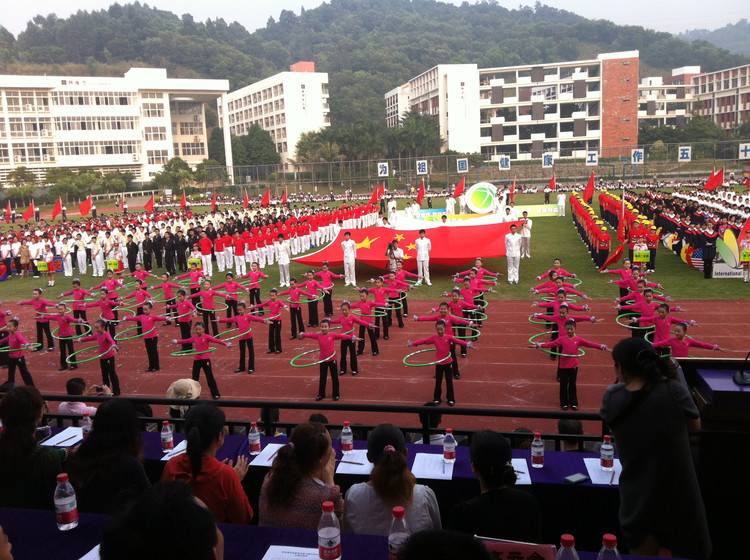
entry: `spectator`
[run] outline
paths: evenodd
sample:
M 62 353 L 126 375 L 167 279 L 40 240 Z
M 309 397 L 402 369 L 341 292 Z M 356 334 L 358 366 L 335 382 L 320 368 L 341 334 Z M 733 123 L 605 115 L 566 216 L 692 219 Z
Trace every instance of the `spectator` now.
M 513 449 L 530 450 L 532 441 L 535 433 L 530 429 L 524 427 L 520 427 L 513 430 L 513 435 L 511 439 Z
M 247 459 L 241 454 L 234 469 L 231 461 L 227 464 L 217 460 L 215 456 L 224 443 L 226 418 L 224 412 L 209 403 L 202 403 L 194 406 L 187 412 L 185 425 L 187 452 L 172 458 L 168 461 L 162 474 L 161 480 L 179 480 L 190 485 L 198 498 L 202 500 L 214 514 L 218 522 L 225 523 L 249 524 L 253 517 L 253 512 L 241 483 L 248 470 Z
M 109 396 L 112 394 L 108 386 L 100 386 L 92 385 L 87 391 L 85 380 L 79 377 L 69 379 L 66 383 L 66 391 L 68 396 L 83 396 L 85 394 L 90 396 L 99 394 Z M 60 402 L 58 409 L 59 414 L 74 415 L 78 415 L 83 416 L 86 412 L 92 417 L 96 415 L 97 407 L 89 406 L 82 402 Z
M 398 560 L 453 560 L 457 559 L 466 560 L 492 560 L 492 557 L 481 541 L 469 535 L 455 532 L 433 530 L 431 531 L 422 531 L 411 535 L 398 555 Z
M 0 402 L 0 418 L 4 430 L 0 434 L 0 507 L 9 507 L 39 509 L 53 509 L 53 496 L 56 485 L 56 475 L 62 472 L 62 464 L 68 452 L 64 449 L 59 449 L 37 445 L 35 441 L 36 427 L 42 417 L 43 401 L 38 389 L 28 386 L 18 386 L 7 392 Z
M 269 437 L 286 436 L 286 433 L 282 430 L 276 427 L 280 420 L 280 408 L 270 408 L 270 421 L 275 429 L 273 434 L 267 434 L 263 426 L 262 417 L 259 418 L 257 422 L 258 427 L 262 430 L 262 435 Z
M 93 422 L 93 428 L 89 436 L 68 459 L 66 467 L 72 483 L 76 490 L 79 510 L 87 512 L 112 514 L 130 500 L 143 494 L 150 486 L 141 458 L 142 438 L 135 409 L 129 401 L 122 399 L 113 399 L 103 403 L 99 408 Z
M 462 502 L 454 506 L 451 516 L 450 529 L 466 533 L 501 539 L 536 543 L 541 541 L 541 517 L 537 503 L 532 495 L 515 487 L 516 475 L 511 461 L 512 457 L 510 442 L 503 436 L 495 432 L 484 430 L 475 434 L 471 442 L 470 453 L 472 470 L 479 479 L 481 494 L 467 502 Z
M 201 386 L 199 382 L 188 378 L 179 379 L 172 383 L 167 390 L 166 398 L 171 399 L 198 399 L 201 394 Z M 168 412 L 171 418 L 179 419 L 184 418 L 190 408 L 189 406 L 169 405 Z
M 188 486 L 177 482 L 163 482 L 156 485 L 137 501 L 113 517 L 102 536 L 100 555 L 102 560 L 131 560 L 136 558 L 144 560 L 214 560 L 223 558 L 224 542 L 213 515 L 200 500 L 196 499 Z
M 348 490 L 345 500 L 344 530 L 349 532 L 382 535 L 387 536 L 392 522 L 392 508 L 396 506 L 405 507 L 407 524 L 411 532 L 441 528 L 440 512 L 434 492 L 429 487 L 416 483 L 416 478 L 408 469 L 406 443 L 402 431 L 392 424 L 381 424 L 372 431 L 367 440 L 367 460 L 374 464 L 369 482 L 355 484 Z
M 583 426 L 580 420 L 574 419 L 558 419 L 558 433 L 568 435 L 583 435 Z M 562 451 L 574 452 L 583 451 L 579 440 L 573 439 L 562 439 Z
M 336 516 L 342 518 L 344 502 L 339 487 L 334 484 L 335 453 L 331 446 L 331 438 L 323 424 L 308 422 L 296 426 L 290 437 L 290 443 L 279 448 L 271 469 L 264 479 L 259 498 L 259 525 L 306 529 L 316 529 L 321 515 L 321 505 L 325 500 L 334 502 Z
M 431 430 L 439 428 L 442 420 L 442 414 L 437 409 L 437 405 L 431 401 L 424 404 L 425 407 L 434 407 L 436 410 L 427 412 L 423 411 L 419 413 L 419 420 L 422 425 L 427 425 Z M 440 433 L 431 433 L 428 444 L 437 445 L 442 445 L 444 437 L 444 434 Z M 413 443 L 425 443 L 423 439 L 423 435 L 421 434 L 413 434 L 412 438 Z

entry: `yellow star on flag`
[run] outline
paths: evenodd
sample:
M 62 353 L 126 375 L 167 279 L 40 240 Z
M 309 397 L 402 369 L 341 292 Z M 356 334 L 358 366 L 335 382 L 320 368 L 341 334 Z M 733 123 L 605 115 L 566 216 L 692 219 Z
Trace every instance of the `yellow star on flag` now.
M 416 248 L 414 243 L 411 243 L 411 244 L 407 246 L 407 250 L 415 250 Z
M 413 257 L 407 254 L 405 254 L 403 258 L 405 260 L 412 258 L 413 258 Z
M 400 234 L 397 234 L 395 237 L 396 240 L 400 241 L 404 240 L 404 235 Z
M 372 240 L 369 239 L 368 235 L 361 243 L 357 243 L 356 246 L 357 249 L 363 248 L 368 249 L 370 249 L 371 244 L 378 240 L 380 238 L 376 238 Z

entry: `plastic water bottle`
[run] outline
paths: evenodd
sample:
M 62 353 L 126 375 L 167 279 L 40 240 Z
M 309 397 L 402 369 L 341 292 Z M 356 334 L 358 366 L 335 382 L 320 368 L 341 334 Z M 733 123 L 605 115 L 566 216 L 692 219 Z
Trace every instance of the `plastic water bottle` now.
M 78 516 L 76 496 L 75 492 L 71 484 L 69 483 L 68 474 L 62 473 L 57 476 L 57 484 L 54 495 L 54 501 L 58 530 L 65 531 L 75 528 L 78 524 Z
M 601 446 L 600 451 L 600 464 L 603 471 L 614 471 L 614 448 L 611 442 L 611 435 L 604 435 L 604 441 Z
M 531 445 L 531 450 L 532 468 L 543 468 L 544 464 L 544 444 L 541 438 L 540 432 L 534 432 L 534 438 Z
M 598 554 L 597 560 L 620 560 L 621 558 L 620 554 L 617 548 L 617 539 L 615 535 L 611 534 L 605 534 L 603 537 L 603 545 Z
M 405 510 L 402 506 L 397 506 L 392 509 L 393 517 L 388 538 L 389 560 L 397 560 L 401 550 L 410 533 L 405 518 Z
M 165 420 L 162 424 L 161 437 L 162 451 L 166 452 L 170 451 L 174 449 L 174 439 L 172 430 L 169 422 Z
M 92 421 L 88 412 L 84 412 L 83 418 L 81 422 L 82 436 L 84 441 L 88 439 L 93 426 L 92 425 Z
M 446 434 L 443 440 L 443 455 L 445 463 L 455 463 L 456 457 L 456 441 L 452 433 L 452 429 L 447 427 Z
M 256 422 L 251 422 L 251 427 L 248 433 L 248 442 L 250 455 L 256 455 L 260 454 L 261 450 L 261 437 Z
M 341 557 L 341 546 L 340 525 L 338 519 L 334 513 L 334 504 L 330 500 L 322 503 L 322 512 L 318 527 L 318 538 L 319 558 L 322 560 L 339 560 Z
M 350 425 L 350 421 L 345 421 L 340 437 L 341 448 L 344 455 L 347 455 L 353 453 L 353 434 Z
M 580 560 L 577 552 L 575 548 L 575 541 L 573 536 L 569 534 L 565 534 L 561 536 L 561 547 L 557 550 L 556 560 Z

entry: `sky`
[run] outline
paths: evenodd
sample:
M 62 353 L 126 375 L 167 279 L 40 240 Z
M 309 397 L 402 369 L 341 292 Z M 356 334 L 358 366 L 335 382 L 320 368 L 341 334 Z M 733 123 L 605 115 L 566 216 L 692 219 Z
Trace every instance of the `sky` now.
M 718 0 L 711 2 L 698 0 L 542 0 L 543 4 L 571 11 L 592 19 L 607 19 L 622 25 L 639 25 L 660 31 L 676 33 L 697 28 L 713 30 L 750 16 L 748 0 Z M 229 23 L 236 20 L 251 31 L 264 26 L 270 17 L 278 18 L 282 8 L 299 14 L 300 8 L 311 9 L 323 3 L 322 0 L 277 0 L 270 2 L 259 0 L 153 0 L 141 0 L 142 3 L 181 15 L 189 12 L 197 22 L 209 19 L 222 18 Z M 104 9 L 113 4 L 114 0 L 31 0 L 24 2 L 4 0 L 5 4 L 0 24 L 17 36 L 35 15 L 54 13 L 60 18 L 64 18 L 80 10 L 90 11 Z M 523 5 L 533 5 L 536 1 L 524 0 L 498 0 L 499 4 L 510 9 Z M 458 5 L 464 0 L 445 0 Z M 120 0 L 122 5 L 132 0 Z

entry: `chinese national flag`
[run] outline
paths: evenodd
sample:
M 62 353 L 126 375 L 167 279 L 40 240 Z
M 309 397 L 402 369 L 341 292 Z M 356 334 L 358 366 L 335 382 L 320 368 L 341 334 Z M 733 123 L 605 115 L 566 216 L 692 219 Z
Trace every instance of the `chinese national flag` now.
M 155 199 L 154 201 L 154 196 L 152 193 L 152 196 L 149 201 L 148 201 L 144 207 L 144 211 L 145 209 L 149 214 L 153 213 L 154 209 L 154 205 Z
M 247 209 L 249 205 L 249 201 L 246 190 L 244 192 L 244 197 L 243 206 L 245 210 Z
M 287 203 L 287 190 L 285 187 L 285 189 L 282 200 L 282 205 L 286 205 Z
M 12 211 L 10 203 L 10 201 L 7 202 L 6 219 L 6 223 L 10 223 L 11 221 L 11 215 Z
M 556 179 L 554 173 L 548 186 L 548 187 L 550 190 L 555 191 L 556 189 Z
M 376 204 L 377 202 L 378 195 L 379 189 L 379 185 L 376 185 L 374 189 L 368 204 L 372 206 Z
M 186 198 L 184 190 L 182 193 L 181 202 L 180 206 L 183 211 L 186 210 Z
M 453 198 L 458 198 L 462 193 L 464 189 L 465 183 L 465 178 L 462 178 L 455 190 L 453 194 Z
M 58 198 L 58 200 L 55 205 L 53 209 L 52 216 L 52 220 L 53 222 L 60 213 L 61 215 L 62 209 L 62 205 L 61 198 Z
M 92 204 L 91 195 L 79 205 L 79 211 L 82 217 L 88 215 L 91 210 Z
M 261 202 L 261 206 L 264 207 L 268 206 L 270 203 L 270 187 L 268 187 L 266 192 Z
M 584 202 L 590 203 L 593 198 L 595 191 L 595 183 L 594 172 L 592 171 L 589 178 L 588 183 L 583 193 L 583 198 Z
M 514 178 L 514 181 L 510 189 L 510 201 L 513 202 L 514 202 L 516 180 Z
M 214 191 L 212 199 L 211 207 L 211 211 L 214 212 L 215 212 L 216 206 L 216 192 Z
M 24 211 L 23 217 L 25 222 L 27 222 L 33 217 L 34 213 L 34 205 L 33 200 L 32 200 L 29 207 L 25 213 Z
M 609 256 L 605 262 L 599 270 L 599 271 L 603 271 L 613 264 L 617 263 L 623 255 L 626 244 L 622 242 Z
M 423 180 L 419 187 L 418 195 L 416 199 L 416 203 L 421 206 L 425 193 L 424 184 Z
M 617 240 L 622 244 L 625 240 L 625 218 L 624 203 L 621 207 L 620 215 L 619 218 L 618 223 Z

